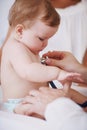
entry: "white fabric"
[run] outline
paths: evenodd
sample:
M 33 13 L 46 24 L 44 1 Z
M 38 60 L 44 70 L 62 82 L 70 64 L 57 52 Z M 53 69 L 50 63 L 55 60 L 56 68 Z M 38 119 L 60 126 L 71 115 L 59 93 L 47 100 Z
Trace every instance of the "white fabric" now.
M 53 130 L 87 130 L 87 113 L 82 110 L 81 107 L 80 107 L 72 101 L 70 99 L 66 98 L 61 98 L 57 100 L 56 100 L 48 106 L 45 114 L 46 116 L 46 118 L 48 122 L 49 125 L 50 123 L 50 128 Z
M 51 38 L 50 39 L 48 43 L 49 43 L 48 47 L 41 53 L 42 55 L 45 51 L 46 52 L 49 50 L 58 50 L 63 51 L 61 50 L 68 51 L 69 51 L 73 53 L 79 61 L 80 62 L 81 62 L 85 51 L 87 47 L 87 1 L 81 1 L 83 2 L 78 2 L 80 3 L 73 6 L 68 7 L 64 9 L 58 9 L 58 8 L 56 9 L 59 14 L 60 14 L 61 18 L 61 22 L 58 30 L 56 34 Z
M 67 98 L 62 98 L 55 100 L 55 101 L 48 105 L 45 113 L 46 119 L 46 121 L 32 117 L 31 117 L 9 113 L 0 111 L 0 130 L 87 130 L 87 113 L 84 112 L 79 106 L 69 99 Z
M 14 114 L 13 113 L 9 113 L 0 111 L 0 130 L 49 130 L 45 127 L 47 127 L 46 122 L 46 121 L 39 119 L 34 118 L 26 116 Z

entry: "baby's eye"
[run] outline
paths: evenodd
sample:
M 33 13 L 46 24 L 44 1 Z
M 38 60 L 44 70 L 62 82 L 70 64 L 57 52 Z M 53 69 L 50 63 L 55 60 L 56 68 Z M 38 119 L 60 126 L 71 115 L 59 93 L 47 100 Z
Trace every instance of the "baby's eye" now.
M 44 39 L 40 37 L 39 36 L 39 40 L 44 41 Z

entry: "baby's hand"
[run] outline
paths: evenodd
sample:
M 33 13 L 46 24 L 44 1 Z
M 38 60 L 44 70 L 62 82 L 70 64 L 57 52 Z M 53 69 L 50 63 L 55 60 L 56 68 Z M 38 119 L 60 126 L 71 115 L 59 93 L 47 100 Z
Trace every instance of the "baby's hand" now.
M 75 80 L 76 79 L 78 79 L 78 81 L 81 81 L 81 75 L 78 73 L 73 72 L 69 72 L 62 70 L 61 69 L 57 79 L 59 81 L 63 84 L 67 81 L 71 81 L 71 82 Z

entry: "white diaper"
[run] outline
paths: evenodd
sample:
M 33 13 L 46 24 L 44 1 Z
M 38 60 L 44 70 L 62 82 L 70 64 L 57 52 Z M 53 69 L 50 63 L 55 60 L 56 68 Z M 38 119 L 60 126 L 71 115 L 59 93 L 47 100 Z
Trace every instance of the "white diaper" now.
M 8 99 L 7 102 L 1 103 L 0 104 L 0 110 L 11 112 L 13 112 L 13 111 L 17 104 L 21 102 L 23 99 L 22 98 L 20 99 Z

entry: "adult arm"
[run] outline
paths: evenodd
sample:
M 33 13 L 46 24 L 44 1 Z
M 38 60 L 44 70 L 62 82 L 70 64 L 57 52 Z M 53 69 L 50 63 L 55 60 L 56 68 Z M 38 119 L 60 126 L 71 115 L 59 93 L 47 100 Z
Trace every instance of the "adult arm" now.
M 54 52 L 49 52 L 43 55 L 44 57 L 48 56 L 50 58 L 47 58 L 46 63 L 47 65 L 54 66 L 54 65 L 61 68 L 61 69 L 71 72 L 75 72 L 80 74 L 80 76 L 76 76 L 72 78 L 68 79 L 75 82 L 83 83 L 87 84 L 87 67 L 82 64 L 80 64 L 77 60 L 72 54 L 73 53 L 61 51 L 52 51 Z
M 60 98 L 63 97 L 67 97 L 69 98 L 78 104 L 82 104 L 83 102 L 87 101 L 87 97 L 72 89 L 67 89 L 67 86 L 66 86 L 62 89 L 55 89 L 42 87 L 38 90 L 33 90 L 29 92 L 29 95 L 25 97 L 23 102 L 17 107 L 15 108 L 15 112 L 20 114 L 31 115 L 35 116 L 34 114 L 36 113 L 37 114 L 44 118 L 45 118 L 44 115 L 47 105 L 55 100 Z
M 0 129 L 6 129 L 13 130 L 18 129 L 25 130 L 23 129 L 30 130 L 37 130 L 35 129 L 42 130 L 87 130 L 87 113 L 84 112 L 79 106 L 69 99 L 67 98 L 62 98 L 58 99 L 49 104 L 48 105 L 45 112 L 45 116 L 46 120 L 45 121 L 40 119 L 35 118 L 21 115 L 10 113 L 8 113 L 0 111 Z
M 56 130 L 61 130 L 59 129 L 66 130 L 78 130 L 76 129 L 83 130 L 87 130 L 87 113 L 83 111 L 83 110 L 80 106 L 70 99 L 69 100 L 68 95 L 70 98 L 69 92 L 68 94 L 61 90 L 59 90 L 48 88 L 43 88 L 45 87 L 39 89 L 39 91 L 37 90 L 32 90 L 29 97 L 28 95 L 24 101 L 23 108 L 22 110 L 22 106 L 20 107 L 22 111 L 23 110 L 26 110 L 24 114 L 26 115 L 37 116 L 33 114 L 41 115 L 41 117 L 45 117 L 42 119 L 45 119 L 47 122 L 49 128 L 47 129 L 51 130 L 55 129 Z

